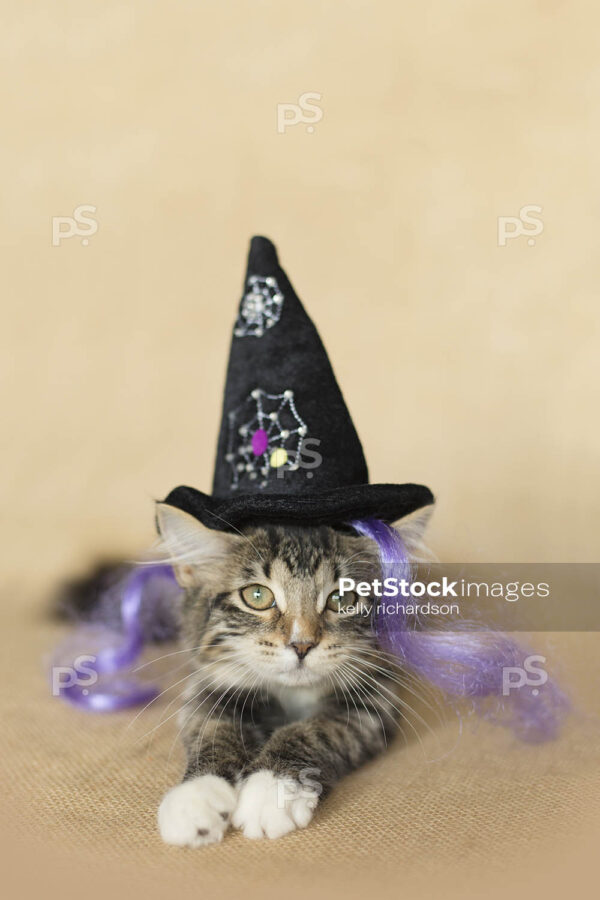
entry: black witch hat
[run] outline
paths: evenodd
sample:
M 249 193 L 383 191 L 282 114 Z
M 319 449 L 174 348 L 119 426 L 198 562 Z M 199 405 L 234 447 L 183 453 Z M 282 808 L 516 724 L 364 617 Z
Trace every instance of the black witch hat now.
M 182 485 L 171 491 L 165 502 L 190 514 L 212 529 L 234 530 L 245 524 L 262 521 L 300 524 L 342 526 L 355 519 L 374 517 L 391 523 L 435 500 L 428 487 L 412 484 L 369 484 L 367 467 L 362 448 L 321 340 L 279 262 L 274 245 L 265 237 L 254 237 L 251 242 L 245 286 L 231 345 L 212 495 Z

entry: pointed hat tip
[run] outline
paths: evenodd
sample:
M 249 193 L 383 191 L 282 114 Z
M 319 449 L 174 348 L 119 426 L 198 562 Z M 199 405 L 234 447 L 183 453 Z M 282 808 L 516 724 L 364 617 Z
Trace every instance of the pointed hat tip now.
M 267 238 L 263 236 L 253 236 L 251 240 L 248 261 L 248 275 L 253 274 L 261 274 L 265 275 L 272 274 L 279 268 L 279 264 L 275 245 Z

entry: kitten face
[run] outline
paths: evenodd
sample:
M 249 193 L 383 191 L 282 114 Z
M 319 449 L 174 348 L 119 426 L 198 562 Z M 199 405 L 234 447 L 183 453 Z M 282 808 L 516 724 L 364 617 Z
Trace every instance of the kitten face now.
M 179 544 L 174 553 L 191 560 L 197 543 L 195 561 L 178 567 L 178 576 L 186 591 L 182 614 L 182 630 L 187 646 L 202 648 L 197 651 L 204 661 L 230 660 L 230 677 L 232 686 L 251 676 L 260 684 L 272 687 L 335 686 L 338 671 L 360 653 L 360 648 L 376 646 L 371 624 L 370 601 L 353 595 L 342 598 L 349 610 L 336 611 L 338 604 L 331 595 L 337 591 L 340 577 L 350 577 L 358 581 L 370 581 L 379 576 L 379 561 L 371 541 L 325 528 L 268 526 L 248 529 L 242 536 L 215 532 L 207 536 L 201 533 L 208 530 L 195 521 L 186 523 L 196 534 L 179 535 Z
M 378 562 L 365 540 L 337 533 L 327 528 L 291 528 L 271 527 L 252 530 L 248 535 L 249 542 L 239 547 L 230 576 L 229 590 L 208 622 L 214 633 L 221 621 L 230 646 L 236 646 L 247 655 L 250 666 L 265 682 L 286 685 L 313 685 L 329 679 L 358 644 L 371 641 L 371 621 L 369 605 L 357 598 L 348 612 L 332 609 L 327 599 L 337 590 L 340 576 L 366 580 L 367 573 L 374 577 Z M 244 587 L 258 585 L 268 589 L 267 598 L 272 597 L 272 605 L 265 609 L 253 609 L 244 599 Z M 228 637 L 227 630 L 233 621 L 240 633 Z

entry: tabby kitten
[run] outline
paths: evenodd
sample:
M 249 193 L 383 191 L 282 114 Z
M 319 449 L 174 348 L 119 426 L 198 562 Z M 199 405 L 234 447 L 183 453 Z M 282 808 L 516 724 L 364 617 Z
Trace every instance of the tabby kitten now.
M 184 594 L 181 612 L 181 637 L 193 660 L 194 671 L 189 680 L 179 723 L 188 761 L 182 783 L 165 794 L 158 812 L 159 830 L 166 843 L 195 847 L 219 841 L 231 824 L 249 838 L 278 837 L 309 824 L 318 804 L 339 779 L 385 749 L 399 722 L 392 670 L 378 645 L 371 623 L 371 599 L 337 591 L 340 576 L 370 582 L 381 576 L 377 545 L 369 539 L 327 527 L 255 526 L 238 535 L 207 529 L 198 520 L 173 507 L 159 503 L 156 513 L 162 538 Z M 422 515 L 399 528 L 409 548 L 416 542 L 425 520 Z

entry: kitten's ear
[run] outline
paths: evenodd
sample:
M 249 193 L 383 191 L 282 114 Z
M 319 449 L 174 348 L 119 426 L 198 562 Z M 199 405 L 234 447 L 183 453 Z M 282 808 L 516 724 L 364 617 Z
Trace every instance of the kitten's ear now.
M 431 561 L 433 557 L 432 553 L 427 547 L 424 541 L 424 533 L 433 512 L 433 504 L 414 512 L 393 523 L 394 529 L 399 533 L 411 559 L 415 561 Z
M 173 567 L 177 580 L 182 587 L 188 587 L 199 581 L 202 566 L 213 565 L 225 559 L 238 543 L 240 539 L 235 535 L 208 528 L 197 519 L 184 511 L 165 503 L 156 503 L 156 519 L 163 546 L 166 551 L 167 560 Z

